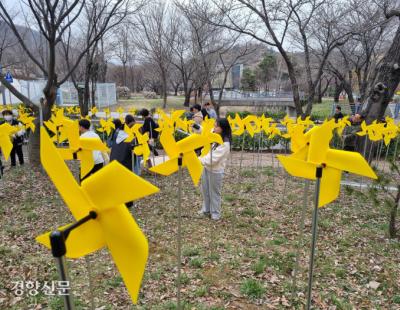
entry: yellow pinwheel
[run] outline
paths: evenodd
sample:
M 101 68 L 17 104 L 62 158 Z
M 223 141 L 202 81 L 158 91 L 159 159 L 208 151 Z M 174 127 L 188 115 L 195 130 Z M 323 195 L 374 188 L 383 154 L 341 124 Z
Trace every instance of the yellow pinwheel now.
M 41 163 L 76 220 L 80 219 L 86 216 L 92 211 L 96 212 L 97 217 L 72 231 L 66 241 L 66 257 L 77 258 L 84 256 L 107 246 L 127 288 L 133 302 L 136 303 L 148 255 L 148 243 L 146 238 L 124 204 L 128 201 L 132 201 L 156 193 L 159 189 L 131 172 L 116 161 L 112 162 L 87 179 L 79 186 L 50 139 L 46 131 L 41 129 Z M 35 238 L 38 242 L 50 248 L 49 232 Z
M 297 119 L 297 124 L 304 126 L 305 128 L 306 129 L 314 126 L 314 122 L 310 119 L 310 116 L 307 116 L 303 121 L 302 117 L 299 116 Z
M 135 155 L 139 156 L 143 156 L 143 159 L 145 163 L 146 163 L 150 155 L 150 149 L 148 144 L 149 138 L 148 133 L 142 134 L 140 131 L 141 126 L 142 128 L 142 124 L 135 124 L 130 128 L 126 125 L 124 126 L 124 130 L 128 135 L 128 136 L 125 140 L 125 142 L 129 143 L 133 141 L 133 139 L 136 139 L 137 144 L 134 146 L 133 151 Z
M 243 120 L 241 119 L 240 115 L 236 113 L 235 118 L 231 120 L 232 134 L 237 136 L 241 136 L 245 131 L 245 124 Z
M 110 118 L 106 119 L 108 120 L 100 119 L 100 126 L 97 130 L 100 132 L 104 132 L 108 134 L 106 135 L 109 136 L 112 130 L 115 129 L 115 124 L 114 124 L 112 119 Z
M 66 108 L 66 110 L 67 114 L 71 115 L 75 114 L 75 106 L 70 106 Z
M 97 112 L 98 112 L 98 110 L 96 106 L 95 106 L 91 108 L 90 113 L 91 117 L 95 117 Z
M 106 109 L 103 109 L 104 114 L 105 112 L 106 118 L 110 118 L 109 117 L 111 113 L 109 108 L 104 108 Z
M 67 120 L 64 125 L 66 128 L 67 137 L 69 142 L 69 148 L 60 148 L 58 149 L 64 160 L 71 160 L 76 159 L 80 160 L 81 164 L 81 178 L 87 175 L 94 166 L 94 162 L 93 153 L 94 150 L 101 151 L 108 151 L 108 149 L 103 143 L 100 139 L 94 138 L 83 138 L 79 136 L 79 125 L 77 121 Z
M 339 136 L 342 136 L 342 134 L 346 126 L 351 126 L 351 124 L 349 120 L 349 116 L 344 116 L 344 117 L 338 120 L 336 129 Z
M 264 131 L 267 136 L 269 134 L 269 130 L 270 124 L 273 120 L 273 119 L 269 117 L 265 117 L 265 116 L 263 113 L 259 120 L 260 122 L 260 129 Z
M 159 126 L 161 130 L 159 131 L 162 131 L 165 127 L 174 129 L 175 130 L 178 128 L 182 128 L 182 130 L 185 130 L 186 125 L 181 118 L 182 116 L 185 112 L 184 110 L 177 110 L 172 112 L 170 116 L 168 116 L 165 112 L 161 111 L 160 112 L 160 119 Z
M 247 115 L 243 120 L 244 125 L 244 129 L 248 132 L 251 137 L 254 137 L 254 134 L 260 132 L 261 128 L 260 129 L 261 125 L 259 119 L 254 115 Z
M 368 126 L 364 120 L 361 124 L 361 131 L 357 132 L 357 135 L 362 136 L 364 136 L 368 134 Z
M 391 140 L 396 138 L 398 130 L 398 129 L 393 119 L 388 117 L 387 116 L 385 120 L 386 122 L 382 130 L 383 137 L 385 145 L 388 146 Z
M 8 160 L 9 157 L 13 147 L 12 139 L 11 136 L 18 131 L 18 127 L 12 126 L 8 123 L 4 123 L 0 125 L 0 148 L 4 156 L 5 160 Z
M 178 161 L 179 157 L 182 156 L 182 166 L 187 168 L 194 184 L 197 185 L 200 179 L 203 169 L 203 167 L 196 155 L 195 150 L 217 141 L 213 141 L 211 136 L 206 137 L 205 135 L 193 134 L 177 142 L 175 140 L 173 136 L 173 131 L 170 127 L 165 127 L 160 136 L 160 141 L 165 151 L 169 158 L 167 161 L 159 165 L 150 168 L 150 171 L 167 176 L 179 170 Z
M 69 119 L 68 118 L 64 116 L 64 110 L 61 108 L 57 108 L 54 112 L 51 117 L 48 121 L 44 121 L 44 125 L 55 135 L 52 138 L 52 140 L 58 143 L 60 143 L 66 140 L 67 138 L 66 132 L 64 126 L 64 122 Z
M 339 193 L 341 176 L 342 171 L 345 171 L 376 179 L 377 177 L 373 170 L 359 153 L 330 149 L 329 144 L 336 126 L 334 120 L 331 120 L 318 127 L 313 128 L 305 134 L 307 143 L 294 153 L 288 156 L 279 155 L 278 158 L 288 173 L 293 176 L 316 180 L 316 167 L 322 167 L 323 169 L 321 181 L 320 194 L 318 206 L 321 207 L 336 199 Z
M 294 120 L 287 115 L 285 115 L 285 116 L 281 122 L 281 124 L 285 126 L 286 128 L 288 125 L 289 124 L 295 124 L 295 120 Z
M 219 144 L 223 143 L 221 136 L 213 132 L 215 121 L 214 119 L 210 119 L 203 121 L 201 135 L 207 139 L 209 141 L 213 141 Z M 208 143 L 203 146 L 200 156 L 201 157 L 203 157 L 209 153 L 211 148 L 211 143 Z
M 280 136 L 281 134 L 281 132 L 279 128 L 278 128 L 276 123 L 275 123 L 271 125 L 270 125 L 268 129 L 268 131 L 266 131 L 266 134 L 268 134 L 268 138 L 271 139 L 275 137 L 276 135 Z
M 375 142 L 383 139 L 383 131 L 382 133 L 383 127 L 383 123 L 377 123 L 377 121 L 375 119 L 368 127 L 368 136 L 370 140 Z
M 25 113 L 20 113 L 19 116 L 18 121 L 23 124 L 23 125 L 25 129 L 31 129 L 33 133 L 35 130 L 35 126 L 34 122 L 35 118 L 34 116 L 30 116 L 29 114 Z

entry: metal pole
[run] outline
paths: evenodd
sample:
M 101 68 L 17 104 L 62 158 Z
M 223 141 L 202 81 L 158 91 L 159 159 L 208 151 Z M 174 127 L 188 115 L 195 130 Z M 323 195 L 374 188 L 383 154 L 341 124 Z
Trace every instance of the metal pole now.
M 88 256 L 85 256 L 86 270 L 87 268 L 89 284 L 90 300 L 91 310 L 95 310 L 94 294 L 93 276 L 91 270 L 91 266 L 90 261 Z
M 244 148 L 245 136 L 245 132 L 243 132 L 242 139 L 241 153 L 240 160 L 240 173 L 242 168 L 243 154 Z
M 68 274 L 67 270 L 64 256 L 60 256 L 62 257 L 56 257 L 56 262 L 59 274 L 61 281 L 65 282 L 69 282 L 68 278 Z M 68 291 L 68 294 L 63 295 L 64 297 L 64 308 L 67 310 L 73 310 L 74 308 L 72 298 L 72 293 Z
M 308 202 L 308 195 L 310 183 L 310 180 L 306 179 L 305 182 L 303 196 L 303 202 L 299 226 L 299 239 L 297 244 L 295 260 L 295 264 L 293 274 L 293 285 L 292 298 L 294 298 L 294 294 L 296 290 L 297 286 L 297 275 L 299 268 L 299 259 L 300 249 L 302 248 L 303 242 L 304 231 L 305 223 L 305 215 L 307 210 Z
M 307 298 L 307 305 L 306 309 L 309 310 L 311 309 L 312 295 L 313 271 L 316 245 L 317 238 L 318 218 L 318 207 L 319 203 L 320 187 L 322 175 L 322 167 L 316 167 L 316 177 L 315 194 L 314 209 L 312 223 L 312 236 L 311 249 L 309 265 L 308 283 Z
M 178 224 L 177 239 L 177 310 L 181 310 L 181 245 L 182 241 L 181 226 L 181 213 L 182 191 L 182 154 L 181 154 L 178 159 L 178 199 L 177 220 Z

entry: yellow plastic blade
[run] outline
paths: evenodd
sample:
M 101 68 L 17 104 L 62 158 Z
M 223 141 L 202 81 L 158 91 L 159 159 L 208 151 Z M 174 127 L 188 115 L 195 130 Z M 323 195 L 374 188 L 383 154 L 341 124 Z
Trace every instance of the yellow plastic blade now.
M 176 144 L 176 142 L 172 134 L 172 132 L 169 128 L 165 127 L 160 136 L 160 141 L 166 153 L 170 158 L 174 158 L 179 156 L 179 150 Z
M 308 161 L 309 161 L 315 164 L 321 164 L 326 162 L 326 153 L 329 148 L 329 143 L 333 135 L 332 132 L 333 128 L 330 122 L 327 122 L 312 131 L 310 139 L 310 144 L 309 148 Z
M 0 135 L 0 148 L 3 154 L 6 161 L 7 161 L 9 157 L 13 147 L 13 145 L 9 136 L 5 135 Z
M 341 177 L 342 172 L 340 170 L 328 167 L 323 169 L 321 181 L 320 190 L 319 201 L 318 206 L 321 207 L 333 201 L 338 197 L 340 189 L 340 185 Z
M 130 295 L 133 302 L 136 304 L 148 256 L 148 243 L 146 238 L 127 209 L 125 205 L 120 205 L 102 213 L 98 218 L 109 250 L 118 269 Z
M 178 171 L 178 158 L 173 158 L 168 160 L 163 163 L 153 167 L 149 169 L 151 171 L 161 175 L 168 176 Z
M 64 120 L 64 125 L 63 125 L 66 135 L 67 135 L 70 148 L 75 150 L 79 148 L 79 125 L 77 121 L 68 120 Z
M 80 148 L 87 150 L 110 151 L 109 150 L 105 144 L 98 138 L 81 138 L 83 137 L 79 138 L 79 144 Z
M 66 244 L 66 257 L 71 258 L 78 258 L 87 255 L 96 251 L 100 249 L 106 245 L 102 230 L 97 220 L 91 220 L 71 231 L 67 239 Z M 51 231 L 36 237 L 36 241 L 48 248 L 51 249 L 50 241 L 50 237 Z M 66 225 L 58 229 L 63 229 L 70 225 Z
M 189 172 L 193 182 L 195 186 L 197 186 L 201 177 L 202 171 L 203 171 L 203 167 L 201 163 L 197 157 L 195 151 L 190 151 L 192 152 L 185 153 L 183 157 L 183 163 L 187 168 Z
M 90 198 L 96 209 L 104 210 L 126 202 L 133 201 L 138 199 L 155 193 L 159 191 L 159 189 L 150 183 L 136 175 L 118 162 L 117 161 L 113 161 L 101 169 L 87 179 L 82 182 L 82 189 Z
M 377 179 L 377 176 L 373 170 L 362 156 L 362 155 L 357 152 L 353 152 L 345 151 L 330 149 L 326 155 L 326 161 L 328 166 L 344 171 L 346 171 L 368 177 L 370 178 Z
M 51 140 L 44 127 L 41 127 L 41 146 L 40 151 L 41 161 L 44 168 L 65 202 L 69 208 L 75 219 L 79 219 L 85 216 L 93 209 L 90 200 L 84 195 L 64 161 Z
M 316 179 L 316 165 L 296 158 L 291 157 L 293 156 L 288 156 L 278 155 L 277 157 L 279 161 L 280 161 L 287 172 L 292 176 L 304 178 L 313 180 Z
M 199 148 L 203 146 L 208 142 L 206 138 L 204 136 L 197 134 L 193 134 L 177 142 L 177 146 L 179 151 L 179 153 L 185 153 Z
M 94 160 L 92 151 L 88 150 L 80 150 L 77 154 L 80 161 L 80 166 L 81 178 L 82 178 L 88 174 L 94 166 Z

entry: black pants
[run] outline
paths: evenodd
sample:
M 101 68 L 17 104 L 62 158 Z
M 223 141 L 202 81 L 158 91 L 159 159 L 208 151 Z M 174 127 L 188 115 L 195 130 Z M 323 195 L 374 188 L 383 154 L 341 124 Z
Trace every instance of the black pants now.
M 24 163 L 23 153 L 22 149 L 22 145 L 16 144 L 15 143 L 12 149 L 10 154 L 11 160 L 11 166 L 16 166 L 16 156 L 17 154 L 20 165 L 23 165 Z
M 99 170 L 103 167 L 103 163 L 98 163 L 100 164 L 95 164 L 93 168 L 89 171 L 89 173 L 84 176 L 84 177 L 80 179 L 80 183 L 81 182 Z

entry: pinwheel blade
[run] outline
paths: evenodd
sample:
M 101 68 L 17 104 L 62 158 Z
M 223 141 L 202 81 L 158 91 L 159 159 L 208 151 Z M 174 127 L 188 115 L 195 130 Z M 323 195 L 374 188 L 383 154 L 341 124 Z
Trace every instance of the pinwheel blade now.
M 316 129 L 311 132 L 309 149 L 308 160 L 309 161 L 315 164 L 320 164 L 325 163 L 326 159 L 326 154 L 329 148 L 329 142 L 333 135 L 332 131 L 333 129 L 333 125 L 332 121 L 325 123 Z
M 81 178 L 85 177 L 93 168 L 94 166 L 94 161 L 93 154 L 91 150 L 83 150 L 85 149 L 78 151 L 78 158 L 80 161 L 80 170 Z
M 362 155 L 357 152 L 351 152 L 331 149 L 327 151 L 326 158 L 326 162 L 329 166 L 340 170 L 345 171 L 375 179 L 377 179 L 377 176 L 366 160 L 364 159 Z
M 150 183 L 136 175 L 127 169 L 117 161 L 113 161 L 82 182 L 82 190 L 88 195 L 95 206 L 103 210 L 126 202 L 135 200 L 155 193 L 159 191 L 159 189 Z
M 133 302 L 136 304 L 148 256 L 148 243 L 146 238 L 125 206 L 120 204 L 118 207 L 110 209 L 104 213 L 98 218 L 109 250 L 118 269 L 130 295 Z
M 71 231 L 66 241 L 66 257 L 71 258 L 78 258 L 87 255 L 96 251 L 100 249 L 106 245 L 102 230 L 97 220 L 91 220 L 80 226 Z M 36 241 L 48 248 L 51 249 L 50 241 L 50 237 L 51 231 L 36 237 Z M 64 229 L 70 225 L 66 225 L 59 228 L 59 230 Z
M 168 176 L 174 173 L 179 170 L 178 163 L 178 158 L 174 158 L 166 161 L 149 169 L 151 171 L 161 175 Z
M 75 219 L 80 219 L 87 215 L 91 209 L 91 204 L 89 200 L 82 192 L 64 161 L 51 140 L 44 127 L 41 127 L 41 146 L 40 151 L 41 161 L 44 168 L 65 202 L 68 206 Z
M 192 152 L 185 153 L 183 157 L 183 163 L 187 168 L 189 171 L 189 173 L 195 186 L 197 186 L 201 177 L 202 171 L 203 171 L 203 167 L 201 163 L 197 157 L 195 151 L 190 151 Z
M 174 138 L 170 129 L 166 128 L 162 131 L 162 132 L 160 136 L 160 142 L 162 145 L 166 154 L 171 158 L 178 157 L 179 155 L 179 151 L 176 145 L 176 142 Z
M 333 201 L 338 197 L 340 189 L 340 184 L 342 171 L 334 168 L 327 167 L 323 169 L 319 196 L 319 200 L 318 207 L 322 207 L 329 203 Z
M 207 138 L 201 135 L 197 134 L 193 134 L 176 143 L 178 148 L 181 153 L 186 153 L 202 147 L 206 144 L 208 143 Z
M 288 156 L 278 155 L 277 157 L 278 159 L 282 164 L 285 169 L 290 175 L 303 178 L 315 180 L 316 178 L 316 165 L 299 159 Z
M 94 150 L 103 151 L 107 151 L 109 150 L 105 144 L 99 139 L 101 138 L 89 138 L 81 137 L 80 136 L 79 141 L 80 148 L 87 150 Z
M 13 147 L 13 145 L 9 136 L 7 135 L 0 135 L 0 147 L 6 161 L 7 161 L 9 157 Z

